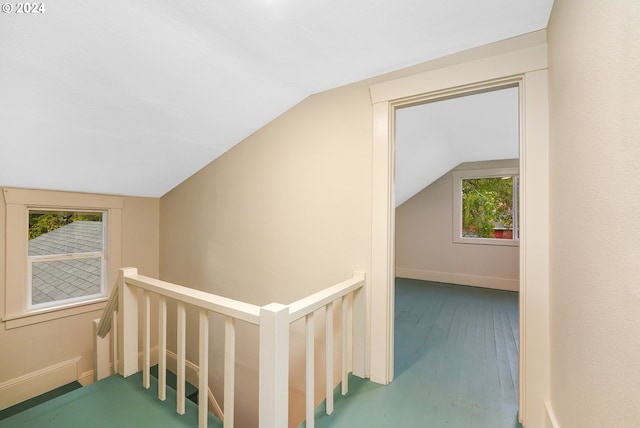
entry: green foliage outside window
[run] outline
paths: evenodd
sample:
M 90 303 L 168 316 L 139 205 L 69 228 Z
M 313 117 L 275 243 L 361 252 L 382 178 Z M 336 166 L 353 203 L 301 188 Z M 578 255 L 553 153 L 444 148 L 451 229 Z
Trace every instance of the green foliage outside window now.
M 38 212 L 29 212 L 29 229 L 28 231 L 29 239 L 32 239 L 52 231 L 76 221 L 93 221 L 102 222 L 102 213 L 63 212 L 61 211 L 40 211 Z
M 509 230 L 513 230 L 513 177 L 504 178 L 500 177 L 462 179 L 462 215 L 463 237 L 494 238 L 494 228 L 499 227 Z

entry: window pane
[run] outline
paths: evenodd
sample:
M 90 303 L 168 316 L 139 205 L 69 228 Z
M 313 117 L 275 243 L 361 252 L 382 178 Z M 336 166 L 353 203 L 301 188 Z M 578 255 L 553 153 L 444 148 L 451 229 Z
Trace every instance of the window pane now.
M 32 266 L 32 305 L 101 294 L 101 282 L 102 262 L 101 257 L 34 262 Z
M 73 212 L 51 211 L 29 211 L 29 256 L 97 252 L 103 251 L 103 212 Z
M 513 239 L 513 176 L 501 177 L 462 179 L 462 237 L 497 239 Z
M 31 305 L 35 305 L 101 295 L 103 291 L 104 221 L 105 216 L 103 212 L 29 210 L 28 249 L 29 261 L 31 268 Z

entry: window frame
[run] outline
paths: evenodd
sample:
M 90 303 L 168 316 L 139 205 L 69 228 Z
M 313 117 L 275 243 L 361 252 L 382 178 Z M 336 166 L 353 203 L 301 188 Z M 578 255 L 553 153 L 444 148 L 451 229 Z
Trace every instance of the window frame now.
M 487 245 L 510 246 L 519 246 L 520 237 L 517 232 L 519 229 L 519 213 L 520 215 L 519 202 L 520 197 L 518 193 L 519 167 L 499 167 L 495 168 L 460 170 L 456 170 L 452 171 L 453 183 L 453 243 L 460 244 L 474 244 Z M 514 189 L 513 196 L 514 200 L 513 219 L 513 229 L 517 236 L 511 239 L 467 237 L 462 236 L 462 180 L 467 179 L 504 177 L 509 176 L 514 177 L 513 183 Z
M 85 209 L 81 210 L 70 210 L 46 207 L 30 207 L 27 208 L 27 220 L 32 211 L 55 212 L 64 212 L 99 213 L 102 215 L 102 251 L 38 255 L 32 256 L 27 253 L 27 286 L 28 290 L 27 299 L 27 310 L 31 312 L 36 310 L 89 302 L 108 298 L 107 287 L 107 254 L 108 250 L 106 237 L 108 236 L 108 214 L 106 210 Z M 90 295 L 78 297 L 33 304 L 33 267 L 34 263 L 68 260 L 76 260 L 86 258 L 96 258 L 100 257 L 101 272 L 100 281 L 100 292 Z
M 117 277 L 117 271 L 121 264 L 121 241 L 123 197 L 119 196 L 8 188 L 3 188 L 6 213 L 6 250 L 5 257 L 6 267 L 4 312 L 1 317 L 7 329 L 19 327 L 88 312 L 104 309 L 112 285 Z M 103 226 L 104 239 L 103 244 L 105 264 L 103 283 L 103 292 L 100 296 L 93 295 L 79 301 L 75 299 L 62 300 L 53 305 L 31 305 L 30 266 L 28 259 L 28 212 L 34 210 L 68 211 L 100 211 L 106 213 Z

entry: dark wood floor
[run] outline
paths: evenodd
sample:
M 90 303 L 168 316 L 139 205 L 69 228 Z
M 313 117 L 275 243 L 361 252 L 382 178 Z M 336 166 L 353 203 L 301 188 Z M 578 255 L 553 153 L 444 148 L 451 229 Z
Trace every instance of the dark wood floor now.
M 388 387 L 351 377 L 349 399 L 337 399 L 334 414 L 326 417 L 319 409 L 316 427 L 392 427 L 511 428 L 520 427 L 517 421 L 518 360 L 518 293 L 414 280 L 396 279 L 395 353 L 395 379 Z

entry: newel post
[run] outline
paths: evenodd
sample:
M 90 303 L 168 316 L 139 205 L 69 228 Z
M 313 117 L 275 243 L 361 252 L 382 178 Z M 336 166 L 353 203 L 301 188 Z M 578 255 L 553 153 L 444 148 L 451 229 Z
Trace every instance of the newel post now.
M 132 287 L 126 284 L 125 277 L 137 275 L 137 268 L 121 268 L 119 271 L 118 283 L 119 287 L 118 304 L 118 358 L 119 362 L 118 367 L 119 374 L 125 377 L 135 374 L 138 370 L 138 312 L 137 291 Z
M 288 306 L 272 303 L 260 309 L 259 347 L 259 428 L 288 428 L 289 351 L 289 310 Z

